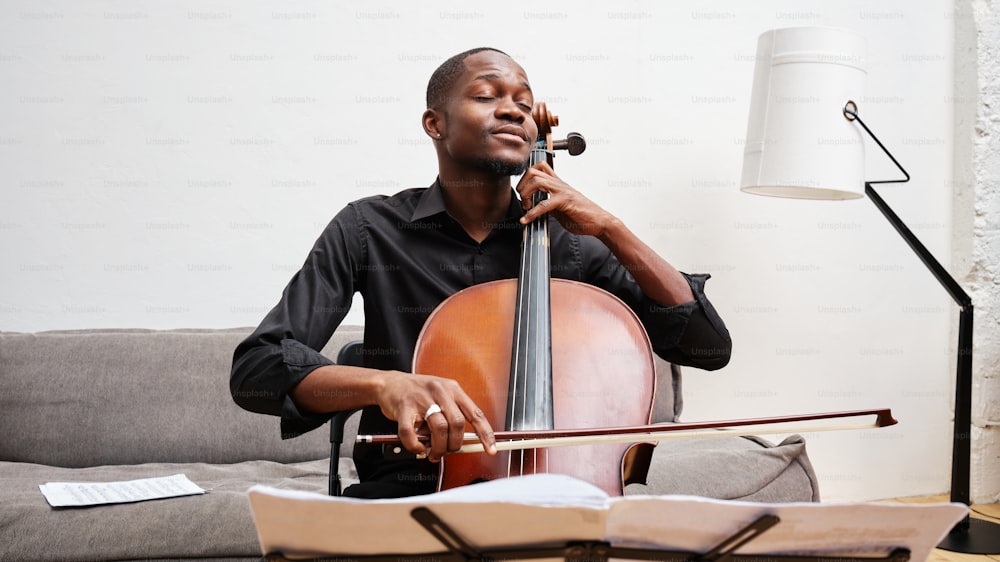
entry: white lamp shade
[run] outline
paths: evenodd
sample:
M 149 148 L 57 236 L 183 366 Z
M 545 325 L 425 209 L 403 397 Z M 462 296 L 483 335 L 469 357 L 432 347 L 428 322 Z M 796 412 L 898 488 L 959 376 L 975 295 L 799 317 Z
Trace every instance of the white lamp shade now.
M 743 192 L 772 196 L 815 199 L 850 199 L 864 195 L 864 145 L 860 127 L 846 118 L 842 110 L 848 101 L 860 102 L 864 96 L 866 45 L 864 37 L 852 31 L 826 27 L 795 27 L 767 31 L 760 36 L 758 42 L 741 182 Z

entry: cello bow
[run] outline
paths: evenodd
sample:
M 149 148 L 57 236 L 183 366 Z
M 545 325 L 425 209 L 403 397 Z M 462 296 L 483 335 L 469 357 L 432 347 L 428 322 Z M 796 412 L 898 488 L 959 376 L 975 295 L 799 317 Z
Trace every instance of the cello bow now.
M 528 431 L 500 431 L 494 433 L 497 451 L 532 449 L 608 443 L 639 442 L 657 442 L 663 440 L 723 437 L 789 433 L 805 433 L 823 431 L 838 431 L 882 428 L 898 424 L 889 409 L 869 409 L 848 411 L 714 421 L 671 423 L 619 427 L 564 429 Z M 355 442 L 400 446 L 399 438 L 395 435 L 358 435 Z M 806 422 L 862 417 L 874 417 L 873 421 L 865 423 L 805 426 L 794 425 Z M 475 433 L 467 433 L 465 443 L 460 449 L 448 454 L 481 453 L 484 449 Z M 429 435 L 417 434 L 421 442 L 429 442 Z

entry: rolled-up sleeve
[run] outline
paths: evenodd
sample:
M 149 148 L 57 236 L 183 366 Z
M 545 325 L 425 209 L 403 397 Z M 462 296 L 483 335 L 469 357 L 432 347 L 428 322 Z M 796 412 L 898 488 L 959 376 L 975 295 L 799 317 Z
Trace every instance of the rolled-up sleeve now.
M 278 303 L 266 316 L 254 332 L 238 345 L 234 353 L 230 381 L 231 394 L 235 402 L 245 410 L 279 416 L 282 438 L 294 437 L 320 426 L 329 419 L 330 414 L 315 414 L 301 410 L 290 397 L 291 390 L 316 368 L 335 363 L 319 353 L 349 310 L 358 281 L 356 274 L 361 248 L 353 209 L 348 207 L 334 218 L 316 242 L 302 267 L 287 284 Z
M 717 370 L 727 365 L 730 359 L 732 347 L 731 337 L 723 321 L 706 295 L 704 288 L 710 274 L 691 275 L 682 273 L 688 282 L 694 296 L 693 301 L 672 306 L 665 306 L 645 297 L 637 312 L 649 335 L 654 351 L 662 358 L 672 363 L 710 370 Z

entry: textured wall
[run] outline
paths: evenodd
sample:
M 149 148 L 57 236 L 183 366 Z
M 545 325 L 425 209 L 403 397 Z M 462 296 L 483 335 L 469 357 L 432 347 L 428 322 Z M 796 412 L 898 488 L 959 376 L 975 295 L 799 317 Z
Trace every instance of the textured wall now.
M 974 378 L 972 420 L 972 493 L 974 501 L 987 502 L 1000 499 L 1000 143 L 996 142 L 1000 134 L 1000 6 L 999 2 L 959 0 L 956 5 L 956 59 L 955 126 L 956 186 L 954 263 L 967 275 L 963 284 L 968 287 L 975 307 Z

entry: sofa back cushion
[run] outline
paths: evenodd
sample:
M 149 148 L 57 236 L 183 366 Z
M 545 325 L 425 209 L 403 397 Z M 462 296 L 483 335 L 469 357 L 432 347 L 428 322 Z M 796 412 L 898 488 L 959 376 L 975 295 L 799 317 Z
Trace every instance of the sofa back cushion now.
M 233 349 L 253 328 L 220 330 L 82 330 L 0 334 L 0 460 L 26 462 L 69 467 L 157 462 L 232 463 L 258 459 L 293 462 L 323 458 L 329 456 L 329 433 L 322 428 L 295 439 L 281 440 L 278 418 L 249 412 L 234 404 L 228 388 Z M 332 357 L 345 342 L 363 337 L 360 327 L 342 327 L 323 351 Z

